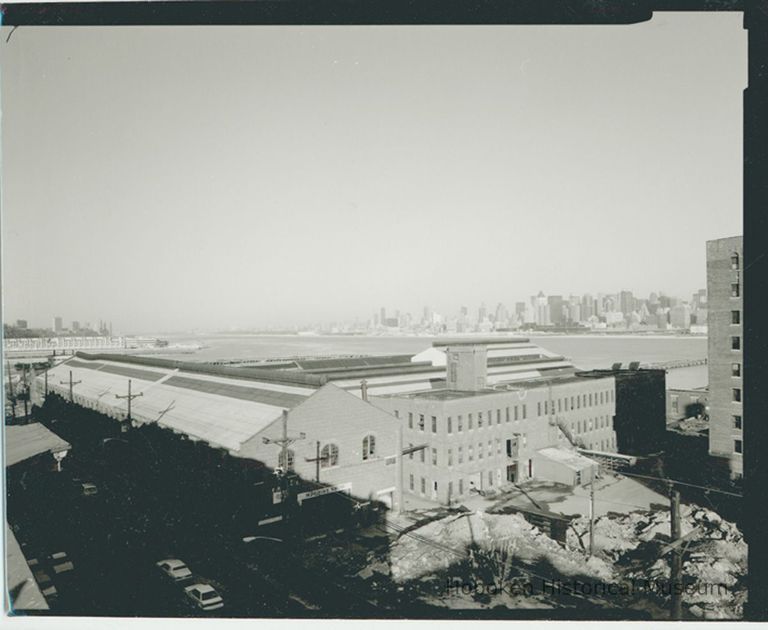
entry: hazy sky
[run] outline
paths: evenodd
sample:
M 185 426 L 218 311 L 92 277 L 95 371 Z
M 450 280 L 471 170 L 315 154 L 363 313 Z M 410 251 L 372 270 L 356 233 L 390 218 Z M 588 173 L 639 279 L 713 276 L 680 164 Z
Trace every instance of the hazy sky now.
M 25 317 L 31 325 L 50 326 L 53 314 L 82 321 L 113 320 L 116 332 L 268 325 L 371 316 L 381 305 L 417 312 L 425 305 L 447 310 L 519 300 L 534 294 L 661 290 L 686 297 L 705 284 L 705 241 L 742 232 L 742 91 L 746 85 L 746 37 L 740 13 L 656 14 L 651 22 L 632 26 L 568 27 L 233 27 L 19 28 L 5 44 L 8 28 L 1 30 L 3 293 L 6 322 Z

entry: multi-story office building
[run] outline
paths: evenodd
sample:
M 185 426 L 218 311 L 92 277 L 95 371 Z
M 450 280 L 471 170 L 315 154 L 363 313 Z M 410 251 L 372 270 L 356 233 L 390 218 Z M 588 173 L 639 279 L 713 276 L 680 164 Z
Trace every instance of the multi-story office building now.
M 551 323 L 556 326 L 560 326 L 564 324 L 566 320 L 566 315 L 563 307 L 565 303 L 562 296 L 558 295 L 551 295 L 546 298 L 549 306 L 549 315 Z
M 549 326 L 551 323 L 551 318 L 550 309 L 547 298 L 541 291 L 538 295 L 531 298 L 531 304 L 533 308 L 534 320 L 535 324 L 539 326 Z
M 727 459 L 732 476 L 743 475 L 743 390 L 742 385 L 743 359 L 743 240 L 741 236 L 708 241 L 706 245 L 707 259 L 708 336 L 709 410 L 709 451 L 711 455 Z
M 689 304 L 680 304 L 670 309 L 670 323 L 673 328 L 682 329 L 686 329 L 690 328 L 691 322 L 691 310 Z
M 619 293 L 619 309 L 622 313 L 627 314 L 632 313 L 635 309 L 635 299 L 631 291 L 624 290 Z

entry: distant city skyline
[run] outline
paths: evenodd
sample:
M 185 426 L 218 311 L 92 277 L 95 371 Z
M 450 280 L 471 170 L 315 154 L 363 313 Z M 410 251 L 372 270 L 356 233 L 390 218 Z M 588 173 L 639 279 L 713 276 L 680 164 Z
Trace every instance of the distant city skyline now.
M 371 305 L 390 304 L 415 311 L 427 304 L 447 312 L 457 300 L 475 305 L 494 296 L 531 296 L 546 286 L 552 294 L 585 293 L 595 286 L 629 286 L 642 295 L 658 289 L 680 296 L 705 283 L 705 241 L 742 234 L 742 95 L 746 82 L 746 37 L 740 13 L 658 13 L 647 23 L 616 27 L 281 27 L 23 28 L 0 48 L 3 71 L 3 303 L 5 321 L 27 318 L 33 326 L 54 316 L 93 321 L 102 313 L 121 331 L 158 331 L 287 325 L 370 316 Z
M 440 309 L 427 304 L 415 309 L 402 308 L 398 305 L 383 305 L 374 310 L 378 316 L 384 310 L 389 316 L 402 315 L 411 315 L 416 322 L 428 311 L 444 316 L 451 317 L 461 315 L 465 308 L 471 320 L 478 320 L 478 311 L 485 308 L 491 320 L 496 319 L 498 307 L 503 306 L 510 312 L 514 312 L 516 305 L 522 303 L 528 304 L 536 295 L 503 301 L 485 300 L 478 304 L 463 303 L 451 309 Z M 108 334 L 112 326 L 111 322 L 99 318 L 95 319 L 98 324 L 93 324 L 87 319 L 70 319 L 57 315 L 47 318 L 35 318 L 28 315 L 25 319 L 7 320 L 4 324 L 21 328 L 42 329 L 49 329 L 55 332 L 63 331 L 74 332 L 81 330 Z M 613 299 L 616 308 L 611 310 L 622 311 L 620 297 L 622 293 L 630 294 L 638 302 L 648 301 L 654 296 L 668 298 L 675 303 L 693 304 L 699 296 L 703 295 L 706 301 L 706 289 L 701 288 L 684 295 L 672 295 L 663 291 L 652 291 L 646 296 L 625 288 L 620 291 L 594 291 L 581 294 L 566 292 L 561 294 L 540 292 L 546 297 L 561 297 L 566 302 L 571 298 Z M 264 327 L 265 329 L 285 327 L 286 329 L 343 323 L 362 322 L 371 320 L 370 314 L 363 313 L 326 321 L 306 321 L 298 323 L 278 322 Z M 118 331 L 122 334 L 139 334 L 158 331 L 157 327 L 144 330 L 136 330 Z M 233 328 L 223 324 L 206 330 Z M 243 329 L 260 327 L 257 325 L 239 327 Z M 165 332 L 185 332 L 182 328 Z M 24 322 L 20 327 L 19 322 Z

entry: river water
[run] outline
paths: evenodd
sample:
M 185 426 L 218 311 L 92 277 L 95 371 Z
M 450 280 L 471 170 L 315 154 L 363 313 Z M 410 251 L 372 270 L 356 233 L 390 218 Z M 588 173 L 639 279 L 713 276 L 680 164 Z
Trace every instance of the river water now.
M 219 334 L 219 335 L 164 337 L 172 343 L 201 343 L 204 348 L 192 354 L 163 354 L 164 357 L 190 361 L 198 361 L 275 358 L 293 356 L 414 354 L 430 347 L 435 337 L 395 336 L 326 336 Z M 707 341 L 705 337 L 676 336 L 622 336 L 558 335 L 532 336 L 530 340 L 546 349 L 570 358 L 578 367 L 585 369 L 608 368 L 614 363 L 621 362 L 626 366 L 629 362 L 653 363 L 689 359 L 699 359 L 707 357 Z M 698 387 L 707 385 L 707 366 L 695 366 L 667 371 L 667 387 Z

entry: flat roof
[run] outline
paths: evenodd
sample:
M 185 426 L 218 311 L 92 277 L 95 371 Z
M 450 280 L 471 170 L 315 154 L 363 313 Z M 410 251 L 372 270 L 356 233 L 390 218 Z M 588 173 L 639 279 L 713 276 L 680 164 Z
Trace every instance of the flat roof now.
M 40 423 L 34 423 L 23 425 L 5 425 L 5 464 L 7 468 L 25 460 L 47 452 L 52 453 L 70 450 L 70 444 L 48 429 Z
M 521 389 L 527 390 L 540 388 L 578 383 L 583 383 L 584 379 L 575 375 L 568 375 L 551 378 L 541 377 L 524 380 L 500 382 L 495 386 L 476 391 L 451 390 L 444 387 L 427 390 L 403 393 L 382 394 L 381 397 L 394 398 L 418 398 L 438 400 L 451 400 L 512 392 Z M 604 377 L 609 378 L 610 374 Z
M 574 471 L 578 471 L 591 466 L 597 465 L 597 462 L 578 453 L 557 448 L 549 447 L 537 451 L 537 453 L 551 460 L 564 465 Z
M 432 347 L 441 347 L 461 345 L 492 345 L 505 344 L 530 343 L 529 338 L 521 337 L 461 337 L 457 338 L 447 339 L 432 342 Z
M 17 610 L 47 610 L 49 607 L 34 578 L 19 544 L 11 528 L 6 524 L 5 536 L 6 548 L 6 565 L 7 569 L 6 582 L 7 591 L 10 595 L 10 612 Z

